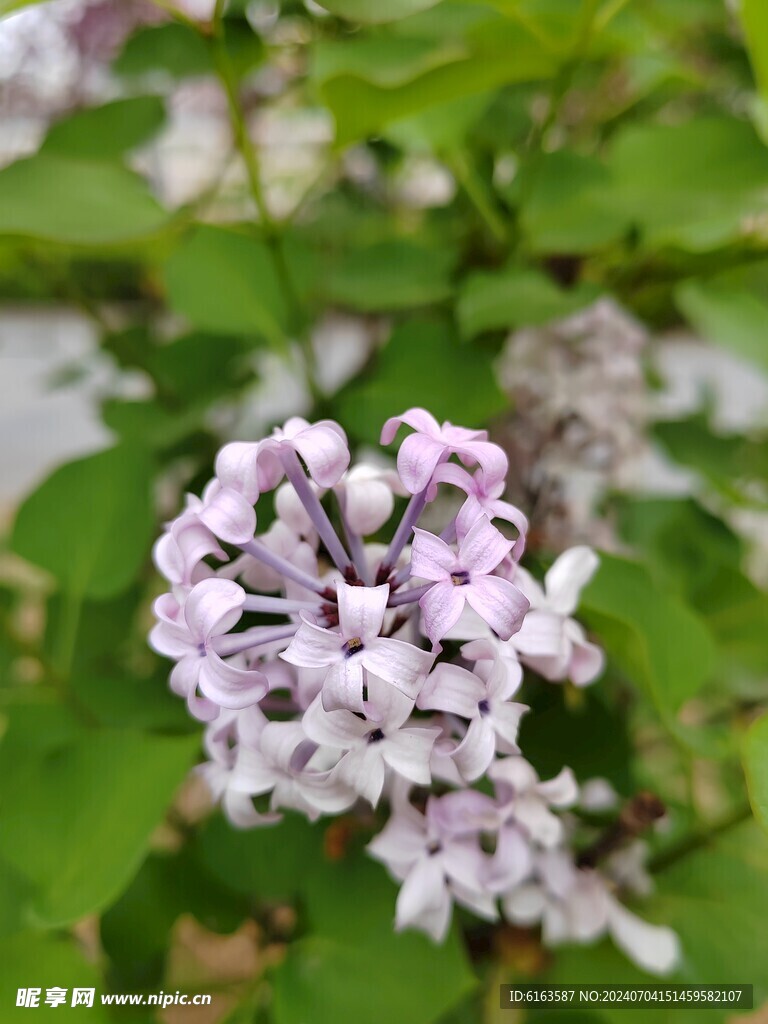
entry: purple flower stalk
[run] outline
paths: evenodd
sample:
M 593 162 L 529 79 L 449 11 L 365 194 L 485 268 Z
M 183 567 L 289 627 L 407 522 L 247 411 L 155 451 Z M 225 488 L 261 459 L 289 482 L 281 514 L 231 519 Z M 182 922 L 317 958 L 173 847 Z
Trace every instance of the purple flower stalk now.
M 239 828 L 272 825 L 287 809 L 315 818 L 369 808 L 389 808 L 388 821 L 368 847 L 402 885 L 396 908 L 396 928 L 418 927 L 440 942 L 448 930 L 455 901 L 487 919 L 540 922 L 551 941 L 580 941 L 606 931 L 640 964 L 663 974 L 678 955 L 673 934 L 641 922 L 618 903 L 611 884 L 599 871 L 576 866 L 565 809 L 579 801 L 578 785 L 569 770 L 543 783 L 519 751 L 518 728 L 527 706 L 515 700 L 527 668 L 550 680 L 590 684 L 602 670 L 603 656 L 572 617 L 580 591 L 598 564 L 592 551 L 580 547 L 561 555 L 540 586 L 520 564 L 528 520 L 503 498 L 508 457 L 484 432 L 438 422 L 423 409 L 412 409 L 384 424 L 381 444 L 390 445 L 402 424 L 410 428 L 393 466 L 351 465 L 346 435 L 338 423 L 294 418 L 260 442 L 227 444 L 216 459 L 216 475 L 199 499 L 193 496 L 155 545 L 155 562 L 171 589 L 157 600 L 150 644 L 175 662 L 169 683 L 206 727 L 207 762 L 198 768 L 232 823 Z M 437 535 L 417 525 L 428 506 L 434 523 L 444 489 L 465 495 L 457 513 L 446 515 Z M 368 540 L 392 518 L 396 497 L 411 496 L 387 546 Z M 267 531 L 257 534 L 257 515 L 271 499 L 278 516 Z M 418 810 L 411 797 L 416 786 L 427 793 Z M 495 796 L 472 787 L 486 778 Z M 256 810 L 255 798 L 267 799 L 269 810 Z

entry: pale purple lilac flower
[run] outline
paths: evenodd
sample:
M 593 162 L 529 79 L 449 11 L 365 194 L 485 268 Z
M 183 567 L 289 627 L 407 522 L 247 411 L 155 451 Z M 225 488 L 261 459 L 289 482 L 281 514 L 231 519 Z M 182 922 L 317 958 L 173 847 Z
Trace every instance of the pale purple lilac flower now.
M 435 582 L 421 597 L 419 603 L 424 615 L 425 632 L 434 645 L 457 623 L 466 601 L 502 640 L 508 640 L 521 626 L 529 606 L 528 600 L 513 583 L 492 574 L 513 546 L 483 513 L 467 533 L 460 537 L 457 551 L 440 538 L 416 527 L 411 558 L 412 575 Z
M 395 906 L 395 928 L 419 928 L 439 942 L 447 935 L 454 901 L 487 920 L 523 914 L 545 923 L 545 936 L 575 940 L 607 930 L 633 956 L 632 935 L 650 926 L 630 922 L 599 869 L 576 869 L 564 897 L 546 887 L 546 866 L 556 853 L 572 857 L 561 813 L 578 799 L 576 782 L 568 769 L 543 782 L 519 751 L 518 728 L 526 706 L 516 700 L 526 666 L 552 680 L 568 676 L 581 685 L 598 672 L 603 657 L 572 618 L 580 591 L 597 562 L 586 548 L 568 552 L 550 569 L 543 589 L 517 563 L 525 547 L 526 517 L 503 499 L 507 457 L 483 432 L 439 423 L 420 408 L 386 422 L 381 443 L 391 443 L 401 423 L 411 426 L 394 467 L 369 463 L 351 467 L 346 434 L 331 420 L 313 424 L 295 417 L 263 441 L 225 445 L 216 462 L 217 474 L 199 498 L 187 496 L 186 506 L 155 546 L 155 562 L 171 588 L 156 601 L 152 647 L 175 661 L 169 684 L 206 724 L 206 762 L 198 770 L 231 822 L 239 828 L 271 825 L 287 810 L 314 820 L 324 815 L 361 814 L 361 827 L 369 828 L 371 808 L 390 817 L 368 847 L 402 886 Z M 418 527 L 421 515 L 445 487 L 467 495 L 437 534 Z M 368 539 L 387 524 L 399 497 L 411 495 L 388 545 Z M 272 500 L 277 518 L 257 535 L 257 515 Z M 585 899 L 592 916 L 587 926 L 573 909 Z M 494 796 L 472 787 L 490 781 Z M 563 916 L 579 925 L 556 928 Z

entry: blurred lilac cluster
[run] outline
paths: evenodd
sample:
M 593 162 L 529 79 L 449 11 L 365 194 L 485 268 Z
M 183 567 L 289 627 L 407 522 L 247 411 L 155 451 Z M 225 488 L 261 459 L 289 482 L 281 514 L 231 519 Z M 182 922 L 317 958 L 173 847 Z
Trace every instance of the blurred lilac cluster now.
M 519 722 L 528 708 L 515 700 L 526 667 L 549 681 L 588 685 L 602 672 L 603 656 L 573 617 L 580 591 L 598 567 L 595 554 L 583 546 L 561 554 L 540 585 L 521 565 L 528 523 L 521 511 L 503 499 L 508 465 L 507 455 L 482 432 L 437 422 L 426 410 L 412 409 L 384 424 L 380 442 L 388 446 L 403 425 L 412 428 L 400 445 L 396 463 L 351 464 L 346 434 L 336 422 L 291 419 L 261 442 L 227 444 L 218 454 L 215 476 L 199 498 L 193 496 L 156 544 L 155 560 L 172 589 L 157 600 L 151 645 L 175 661 L 169 684 L 206 726 L 207 763 L 200 770 L 233 824 L 244 828 L 277 822 L 283 809 L 298 811 L 311 820 L 385 802 L 391 813 L 369 849 L 401 883 L 395 926 L 421 928 L 439 942 L 446 935 L 455 902 L 482 917 L 529 925 L 541 922 L 545 942 L 590 941 L 607 932 L 644 968 L 664 972 L 676 961 L 676 936 L 637 919 L 617 901 L 609 873 L 577 864 L 571 844 L 573 821 L 563 812 L 582 799 L 570 768 L 543 782 L 517 746 Z M 369 540 L 391 519 L 397 496 L 408 500 L 388 545 Z M 443 511 L 446 492 L 455 499 L 439 534 L 416 525 Z M 258 535 L 256 506 L 271 525 Z M 264 509 L 260 499 L 274 491 L 273 509 Z

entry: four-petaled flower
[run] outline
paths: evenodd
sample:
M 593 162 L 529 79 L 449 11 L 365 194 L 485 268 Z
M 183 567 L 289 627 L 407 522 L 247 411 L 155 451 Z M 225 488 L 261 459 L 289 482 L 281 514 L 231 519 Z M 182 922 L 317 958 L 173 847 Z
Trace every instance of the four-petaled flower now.
M 375 807 L 382 793 L 387 767 L 411 782 L 428 786 L 431 781 L 429 764 L 432 747 L 441 730 L 414 722 L 411 728 L 402 728 L 413 710 L 413 701 L 392 686 L 370 675 L 368 682 L 369 703 L 376 716 L 365 720 L 347 709 L 324 711 L 319 695 L 304 714 L 303 723 L 307 735 L 317 743 L 345 751 L 334 770 L 335 776 L 354 789 Z
M 246 596 L 244 590 L 234 581 L 212 578 L 204 580 L 191 589 L 183 605 L 179 606 L 171 595 L 164 595 L 155 602 L 155 611 L 160 620 L 150 634 L 150 641 L 156 652 L 179 659 L 172 672 L 170 682 L 175 692 L 186 697 L 191 711 L 198 718 L 209 720 L 218 716 L 220 708 L 243 708 L 258 702 L 268 691 L 268 682 L 262 672 L 238 667 L 224 660 L 216 648 L 216 641 L 234 627 L 241 617 Z
M 478 463 L 490 484 L 502 480 L 506 475 L 508 464 L 507 458 L 502 449 L 487 440 L 487 431 L 463 428 L 446 421 L 442 425 L 428 412 L 421 408 L 412 408 L 401 415 L 388 419 L 382 428 L 381 443 L 386 446 L 393 440 L 399 427 L 403 423 L 413 428 L 414 433 L 405 438 L 399 450 L 397 461 L 398 469 L 402 483 L 411 494 L 422 492 L 430 483 L 435 469 L 444 458 L 451 454 L 458 454 L 465 462 Z
M 458 620 L 466 601 L 502 639 L 506 640 L 520 628 L 529 606 L 529 601 L 515 585 L 504 579 L 491 575 L 513 546 L 491 523 L 484 514 L 459 541 L 457 553 L 439 537 L 417 528 L 412 548 L 411 567 L 412 576 L 434 581 L 434 586 L 428 589 L 419 602 L 424 616 L 425 632 L 433 644 L 437 644 Z
M 349 452 L 345 433 L 338 424 L 328 419 L 311 424 L 299 417 L 291 417 L 281 428 L 276 428 L 271 436 L 256 443 L 234 442 L 227 445 L 220 451 L 216 461 L 216 473 L 222 484 L 239 492 L 250 502 L 255 502 L 260 494 L 274 489 L 286 473 L 280 453 L 285 450 L 296 452 L 303 460 L 312 479 L 321 487 L 330 487 L 337 483 L 349 464 Z
M 363 713 L 365 709 L 364 688 L 366 670 L 396 687 L 413 701 L 434 660 L 432 654 L 403 641 L 380 636 L 389 595 L 389 586 L 385 584 L 377 587 L 354 587 L 339 581 L 337 585 L 339 632 L 317 626 L 304 616 L 302 624 L 282 657 L 294 665 L 309 668 L 329 668 L 322 687 L 322 702 L 326 711 L 344 708 Z

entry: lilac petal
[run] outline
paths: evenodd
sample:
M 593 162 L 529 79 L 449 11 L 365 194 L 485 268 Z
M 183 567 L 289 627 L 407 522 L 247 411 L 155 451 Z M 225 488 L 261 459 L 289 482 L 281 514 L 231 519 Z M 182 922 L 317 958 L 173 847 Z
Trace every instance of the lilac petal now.
M 349 465 L 350 455 L 345 434 L 339 425 L 328 421 L 319 421 L 299 433 L 293 440 L 292 445 L 304 461 L 311 477 L 319 486 L 326 488 L 334 486 L 339 481 Z
M 386 770 L 383 758 L 383 752 L 374 745 L 359 748 L 344 755 L 338 764 L 334 774 L 357 793 L 365 799 L 375 808 L 381 796 L 386 776 Z
M 456 517 L 456 527 L 457 535 L 463 536 L 469 533 L 473 526 L 477 523 L 480 518 L 489 516 L 487 511 L 475 495 L 470 494 L 462 505 Z
M 185 697 L 190 714 L 200 721 L 209 722 L 214 720 L 219 716 L 220 710 L 219 706 L 212 701 L 204 697 L 200 697 L 197 692 L 197 686 L 204 659 L 200 658 L 185 658 L 175 665 L 170 675 L 169 682 L 172 690 L 179 695 Z
M 554 778 L 539 783 L 536 788 L 538 793 L 551 805 L 560 808 L 568 808 L 577 802 L 579 795 L 579 788 L 572 770 L 565 766 Z
M 601 648 L 590 642 L 585 641 L 578 643 L 574 643 L 568 669 L 569 678 L 576 686 L 584 686 L 594 682 L 603 670 L 605 663 L 605 655 Z
M 511 923 L 527 927 L 537 924 L 541 919 L 547 906 L 547 898 L 543 887 L 536 883 L 529 883 L 518 887 L 508 894 L 503 901 L 504 915 Z
M 149 645 L 155 652 L 166 657 L 179 658 L 198 653 L 197 645 L 191 638 L 188 630 L 165 622 L 160 622 L 154 626 L 149 635 Z
M 253 505 L 257 501 L 261 490 L 258 469 L 259 443 L 234 442 L 224 446 L 218 453 L 215 464 L 216 474 L 223 487 L 234 489 Z
M 389 594 L 389 586 L 385 584 L 375 587 L 351 586 L 341 581 L 337 581 L 337 593 L 341 633 L 344 638 L 361 638 L 364 642 L 377 638 L 381 630 Z
M 301 723 L 293 721 L 284 722 L 272 721 L 263 730 L 260 743 L 261 751 L 268 761 L 279 768 L 284 772 L 290 772 L 292 759 L 296 751 L 307 739 Z
M 520 830 L 513 827 L 505 827 L 499 830 L 495 852 L 491 860 L 484 880 L 488 888 L 495 893 L 509 892 L 512 888 L 519 885 L 531 872 L 533 865 L 533 858 L 530 844 Z
M 511 550 L 513 542 L 506 539 L 501 532 L 494 527 L 486 515 L 482 515 L 460 541 L 457 560 L 462 569 L 470 571 L 472 577 L 485 575 L 493 571 Z
M 381 431 L 380 444 L 385 445 L 391 444 L 401 424 L 406 424 L 415 430 L 433 437 L 438 437 L 442 431 L 436 419 L 425 409 L 415 406 L 399 416 L 389 418 L 385 423 Z
M 268 691 L 268 682 L 264 674 L 256 670 L 241 669 L 223 660 L 213 651 L 209 651 L 201 667 L 199 684 L 202 694 L 223 708 L 240 709 L 256 704 Z
M 411 865 L 420 855 L 425 845 L 424 818 L 408 805 L 413 814 L 396 812 L 390 817 L 384 829 L 368 843 L 367 850 L 376 859 L 391 866 L 397 864 Z
M 461 445 L 455 445 L 455 449 L 464 458 L 468 458 L 480 465 L 484 478 L 484 487 L 487 493 L 494 485 L 505 478 L 508 470 L 508 459 L 503 450 L 496 444 L 483 440 L 473 440 Z
M 429 798 L 427 805 L 426 817 L 430 826 L 439 834 L 448 837 L 455 837 L 476 835 L 480 831 L 494 831 L 498 828 L 499 813 L 495 800 L 488 795 L 473 789 L 463 789 L 447 793 L 438 798 Z
M 380 470 L 376 467 L 363 464 L 357 466 L 345 475 L 337 489 L 342 493 L 346 519 L 351 529 L 362 537 L 376 532 L 390 517 L 394 507 L 393 490 L 403 491 L 393 471 Z
M 425 633 L 433 644 L 437 644 L 456 623 L 461 615 L 469 587 L 457 587 L 449 582 L 441 582 L 436 584 L 418 601 L 423 613 Z
M 382 757 L 389 766 L 400 775 L 417 784 L 427 786 L 432 782 L 429 765 L 432 748 L 440 730 L 436 728 L 410 728 L 398 730 L 391 735 L 386 735 L 382 745 Z
M 339 661 L 330 668 L 323 684 L 321 695 L 323 707 L 328 711 L 343 709 L 364 713 L 365 709 L 363 698 L 363 667 L 359 659 L 352 659 Z
M 453 551 L 441 538 L 418 528 L 414 528 L 414 538 L 411 553 L 411 576 L 438 582 L 446 580 L 454 569 L 458 567 L 457 556 Z
M 343 658 L 342 648 L 344 641 L 339 633 L 318 626 L 304 619 L 288 647 L 280 656 L 285 661 L 304 668 L 321 668 L 334 664 Z
M 168 533 L 164 534 L 156 543 L 153 552 L 155 563 L 160 571 L 170 582 L 188 585 L 192 583 L 194 573 L 202 559 L 208 555 L 212 555 L 221 560 L 226 559 L 226 555 L 209 529 L 200 522 L 197 516 L 185 513 L 172 524 Z
M 561 617 L 546 611 L 533 608 L 526 615 L 520 629 L 515 635 L 513 643 L 515 649 L 527 657 L 562 658 L 566 652 L 567 646 L 564 636 L 563 623 Z
M 609 930 L 616 945 L 640 968 L 653 974 L 664 975 L 670 973 L 679 962 L 681 953 L 679 940 L 676 934 L 668 927 L 652 925 L 633 914 L 611 897 L 609 911 Z
M 542 800 L 533 794 L 523 794 L 515 801 L 514 812 L 515 820 L 524 827 L 533 840 L 547 848 L 556 846 L 561 840 L 563 833 L 563 826 L 559 818 L 550 811 Z
M 599 565 L 599 559 L 593 550 L 585 546 L 577 546 L 566 551 L 558 557 L 545 576 L 545 587 L 548 606 L 554 611 L 562 615 L 570 615 L 577 606 L 580 592 L 593 576 Z
M 229 784 L 229 788 L 234 792 L 251 796 L 260 795 L 270 791 L 278 780 L 279 772 L 271 761 L 264 756 L 260 749 L 249 744 L 242 743 L 238 745 L 235 766 L 231 773 Z
M 182 658 L 173 668 L 169 677 L 170 689 L 177 695 L 186 698 L 196 691 L 202 666 L 204 659 L 199 656 L 188 656 Z
M 435 709 L 458 715 L 470 719 L 478 715 L 478 702 L 484 698 L 486 690 L 482 680 L 475 674 L 454 664 L 442 662 L 437 664 L 428 677 L 417 698 L 417 706 L 421 709 Z
M 315 533 L 312 520 L 292 484 L 287 481 L 280 485 L 275 493 L 274 505 L 278 521 L 286 525 L 298 536 L 313 537 Z
M 465 468 L 455 463 L 445 462 L 436 467 L 432 480 L 436 483 L 443 482 L 464 490 L 467 495 L 474 497 L 477 491 L 476 483 L 472 475 Z
M 524 552 L 529 523 L 527 518 L 522 511 L 510 503 L 502 500 L 497 499 L 487 503 L 487 509 L 492 517 L 504 520 L 515 526 L 518 531 L 518 537 L 513 546 L 512 555 L 517 561 L 521 558 Z
M 218 481 L 214 481 L 218 488 L 206 502 L 205 507 L 197 514 L 200 521 L 218 537 L 228 543 L 239 545 L 253 539 L 256 527 L 256 514 L 252 505 L 236 490 L 219 486 Z
M 306 735 L 316 743 L 344 750 L 350 749 L 363 741 L 371 725 L 345 709 L 333 711 L 324 711 L 319 696 L 312 703 L 303 715 L 302 722 Z
M 356 802 L 356 794 L 354 790 L 332 773 L 320 773 L 316 775 L 304 773 L 296 783 L 296 788 L 305 806 L 315 815 L 309 819 L 314 821 L 318 813 L 329 814 L 337 814 L 347 810 Z
M 366 715 L 370 723 L 377 725 L 386 732 L 392 732 L 398 729 L 407 721 L 413 710 L 415 700 L 408 696 L 395 686 L 369 671 L 367 681 L 368 695 L 366 709 Z
M 502 702 L 493 704 L 492 723 L 497 735 L 503 741 L 506 748 L 504 753 L 520 753 L 517 744 L 517 738 L 521 719 L 529 709 L 527 705 L 514 702 Z
M 246 829 L 275 824 L 282 820 L 282 815 L 274 812 L 263 814 L 255 810 L 250 796 L 228 790 L 222 796 L 222 808 L 228 820 L 235 828 Z
M 538 775 L 532 765 L 523 756 L 509 756 L 495 761 L 488 771 L 489 777 L 496 783 L 497 787 L 512 794 L 522 793 L 537 785 L 539 781 Z
M 377 638 L 366 645 L 361 656 L 362 665 L 375 675 L 393 685 L 412 700 L 416 698 L 422 681 L 430 669 L 434 661 L 434 655 L 407 642 L 389 638 Z
M 527 598 L 512 584 L 505 580 L 491 576 L 485 576 L 474 580 L 465 588 L 467 601 L 471 606 L 503 640 L 508 640 L 520 627 L 530 607 Z
M 409 873 L 399 892 L 396 905 L 396 925 L 398 929 L 411 926 L 418 926 L 420 918 L 427 911 L 433 911 L 444 906 L 447 901 L 450 905 L 450 897 L 445 885 L 441 857 L 425 855 L 419 858 Z
M 486 770 L 493 760 L 496 747 L 496 735 L 492 724 L 488 719 L 479 717 L 471 720 L 466 734 L 452 755 L 464 779 L 469 782 L 477 780 Z
M 241 617 L 246 591 L 232 580 L 212 578 L 198 583 L 189 594 L 184 605 L 184 617 L 193 638 L 199 642 L 208 641 L 211 637 L 225 634 L 234 627 Z
M 431 438 L 419 433 L 414 433 L 405 438 L 398 453 L 397 460 L 398 471 L 404 487 L 412 494 L 420 493 L 427 487 L 431 480 L 434 471 L 447 447 L 442 441 Z

